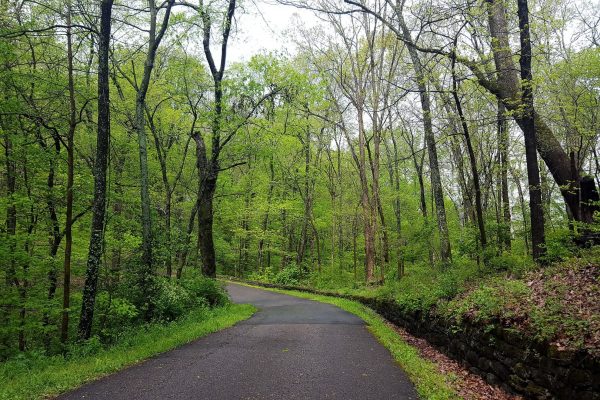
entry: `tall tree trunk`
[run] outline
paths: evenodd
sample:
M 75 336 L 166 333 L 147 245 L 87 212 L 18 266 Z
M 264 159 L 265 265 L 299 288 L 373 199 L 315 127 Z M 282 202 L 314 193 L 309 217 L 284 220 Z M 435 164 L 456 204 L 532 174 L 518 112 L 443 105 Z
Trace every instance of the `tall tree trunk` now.
M 166 273 L 167 277 L 171 278 L 172 274 L 172 253 L 170 249 L 172 248 L 171 227 L 172 201 L 172 197 L 173 193 L 169 190 L 165 196 L 165 213 L 164 217 L 165 223 L 165 228 L 166 244 L 168 247 L 166 263 Z
M 534 260 L 539 261 L 545 255 L 545 231 L 540 176 L 537 158 L 537 141 L 534 114 L 531 62 L 531 46 L 529 30 L 529 14 L 527 0 L 517 0 L 519 22 L 521 51 L 520 58 L 522 97 L 524 108 L 519 119 L 523 121 L 521 125 L 524 133 L 527 170 L 529 189 L 532 244 L 533 256 Z
M 118 282 L 119 276 L 118 274 L 121 267 L 122 249 L 122 243 L 124 235 L 123 222 L 119 221 L 123 211 L 123 194 L 122 176 L 124 171 L 125 161 L 124 157 L 116 155 L 116 156 L 112 158 L 112 170 L 114 174 L 114 197 L 111 202 L 112 206 L 112 218 L 115 222 L 112 227 L 115 243 L 110 256 L 110 273 L 111 281 L 109 287 Z
M 21 352 L 26 351 L 26 318 L 27 312 L 26 305 L 28 290 L 30 283 L 28 278 L 29 264 L 33 254 L 33 247 L 31 244 L 32 234 L 34 230 L 36 222 L 36 218 L 34 208 L 31 187 L 29 177 L 27 158 L 25 157 L 23 161 L 23 176 L 24 184 L 30 204 L 26 234 L 26 239 L 24 244 L 24 248 L 27 258 L 25 261 L 21 260 L 23 275 L 20 284 L 18 288 L 20 304 L 19 317 L 18 342 L 18 347 Z
M 419 204 L 423 219 L 424 228 L 428 230 L 429 224 L 429 220 L 426 199 L 424 179 L 423 169 L 424 159 L 424 152 L 421 158 L 420 163 L 419 161 L 412 141 L 410 141 L 409 145 L 411 149 L 413 164 L 417 175 L 417 179 L 419 186 Z M 427 242 L 427 246 L 429 261 L 432 266 L 434 263 L 434 257 L 433 250 L 430 239 L 428 237 Z
M 49 239 L 49 250 L 48 254 L 50 259 L 51 265 L 48 274 L 48 281 L 49 283 L 47 295 L 47 299 L 50 301 L 54 300 L 58 284 L 58 273 L 56 263 L 56 258 L 63 236 L 61 231 L 57 213 L 54 195 L 55 177 L 55 163 L 60 153 L 61 145 L 60 139 L 57 134 L 53 135 L 55 156 L 50 159 L 47 181 L 47 196 L 46 203 L 48 210 L 50 222 Z M 43 323 L 46 328 L 50 325 L 50 316 L 48 311 L 44 311 Z M 49 331 L 45 335 L 45 347 L 48 352 L 51 342 L 51 335 Z M 39 142 L 43 149 L 48 149 L 45 142 L 42 138 Z
M 261 229 L 262 229 L 262 235 L 259 241 L 258 246 L 258 266 L 261 271 L 264 269 L 263 262 L 264 251 L 265 235 L 267 234 L 269 222 L 271 202 L 272 202 L 272 197 L 275 184 L 275 179 L 274 162 L 273 155 L 271 155 L 269 161 L 269 185 L 267 195 L 267 209 L 263 218 Z
M 145 110 L 147 114 L 151 132 L 153 137 L 160 167 L 163 186 L 165 192 L 164 207 L 164 211 L 163 215 L 165 227 L 165 241 L 164 245 L 167 250 L 167 257 L 165 261 L 166 267 L 166 276 L 170 278 L 172 275 L 172 254 L 171 250 L 172 246 L 171 241 L 171 222 L 173 189 L 169 181 L 167 168 L 166 151 L 163 150 L 157 130 L 153 120 L 153 116 L 146 107 Z M 186 147 L 186 154 L 187 152 L 187 145 Z
M 438 81 L 432 81 L 442 100 L 442 105 L 445 110 L 449 120 L 453 135 L 450 138 L 450 148 L 458 174 L 458 182 L 462 198 L 463 214 L 461 219 L 464 225 L 468 224 L 471 214 L 474 214 L 473 207 L 472 191 L 465 171 L 462 146 L 459 138 L 461 135 L 455 116 L 458 112 L 451 106 L 451 101 L 456 102 L 454 98 L 450 99 Z M 462 123 L 460 116 L 458 120 Z M 454 61 L 452 65 L 454 68 Z
M 248 267 L 248 247 L 249 225 L 249 212 L 251 204 L 252 191 L 252 187 L 247 187 L 244 200 L 244 207 L 242 219 L 241 224 L 241 233 L 239 245 L 238 266 L 237 276 L 244 276 L 245 271 Z M 250 165 L 248 169 L 251 169 Z
M 379 125 L 379 114 L 376 109 L 373 113 L 373 153 L 372 157 L 370 149 L 367 145 L 369 160 L 371 167 L 372 176 L 373 180 L 371 185 L 372 189 L 372 196 L 381 225 L 382 239 L 382 253 L 384 264 L 389 264 L 389 242 L 387 228 L 383 208 L 380 197 L 380 163 L 381 153 L 380 149 L 381 137 L 381 128 Z M 374 229 L 376 233 L 379 230 L 376 225 Z M 382 273 L 384 268 L 383 266 L 382 266 Z
M 428 151 L 431 182 L 434 201 L 436 209 L 437 222 L 440 240 L 440 256 L 442 263 L 446 264 L 451 261 L 451 250 L 446 215 L 442 185 L 437 153 L 437 149 L 432 122 L 430 96 L 425 83 L 427 81 L 421 61 L 410 32 L 404 20 L 402 10 L 398 14 L 400 26 L 409 51 L 416 78 L 421 103 L 425 138 Z
M 218 169 L 207 158 L 207 154 L 204 139 L 198 132 L 193 136 L 196 143 L 196 152 L 198 176 L 198 196 L 197 200 L 198 216 L 198 244 L 200 252 L 202 264 L 202 272 L 205 276 L 213 278 L 216 277 L 216 260 L 213 237 L 213 204 L 214 196 L 218 174 Z
M 200 250 L 202 261 L 202 272 L 206 277 L 216 278 L 216 260 L 213 237 L 213 201 L 215 186 L 216 182 L 212 181 L 202 185 L 201 193 L 202 193 L 200 202 L 198 206 L 198 222 Z
M 222 143 L 221 138 L 221 129 L 223 106 L 223 91 L 222 82 L 226 64 L 227 46 L 236 6 L 236 0 L 229 0 L 223 28 L 220 65 L 217 67 L 210 48 L 211 28 L 211 18 L 209 14 L 210 10 L 204 8 L 202 1 L 198 9 L 203 23 L 203 50 L 212 76 L 214 87 L 214 109 L 211 124 L 211 157 L 207 159 L 207 152 L 203 137 L 198 132 L 194 136 L 197 146 L 197 162 L 199 178 L 198 203 L 198 221 L 199 227 L 198 238 L 199 246 L 202 257 L 202 271 L 204 275 L 212 278 L 216 277 L 216 261 L 213 237 L 213 200 L 220 168 L 219 161 L 221 149 L 234 135 L 235 131 L 229 134 Z
M 480 182 L 476 159 L 467 123 L 463 111 L 458 92 L 458 85 L 455 70 L 455 59 L 453 56 L 452 61 L 452 93 L 455 104 L 461 124 L 466 145 L 470 163 L 474 189 L 475 191 L 475 207 L 480 239 L 482 250 L 486 250 L 487 242 L 482 206 Z
M 69 127 L 67 135 L 67 177 L 66 200 L 65 233 L 65 245 L 63 269 L 63 305 L 61 325 L 61 342 L 65 344 L 68 338 L 69 320 L 71 267 L 72 243 L 73 207 L 74 162 L 74 136 L 77 123 L 76 118 L 76 104 L 74 83 L 73 54 L 71 23 L 72 5 L 70 0 L 67 4 L 67 47 L 68 69 L 69 114 Z
M 598 207 L 593 200 L 599 198 L 595 185 L 587 185 L 582 182 L 587 178 L 581 176 L 578 168 L 572 168 L 571 160 L 550 128 L 536 111 L 523 103 L 525 89 L 521 91 L 521 83 L 517 75 L 509 40 L 509 33 L 504 2 L 498 0 L 486 0 L 490 33 L 492 37 L 492 47 L 497 75 L 497 82 L 488 81 L 483 75 L 478 74 L 478 82 L 502 101 L 507 110 L 513 113 L 515 120 L 525 135 L 534 128 L 536 136 L 536 142 L 537 150 L 544 161 L 557 184 L 561 188 L 561 193 L 575 220 L 586 223 L 593 223 L 593 216 Z M 529 112 L 522 112 L 523 104 Z M 521 37 L 524 33 L 521 28 Z
M 353 255 L 353 271 L 354 281 L 358 280 L 357 279 L 357 270 L 358 272 L 357 263 L 358 265 L 357 256 L 357 244 L 358 226 L 357 228 L 358 222 L 358 218 L 357 216 L 353 219 L 352 228 L 352 233 Z
M 92 229 L 89 249 L 80 320 L 78 330 L 79 339 L 88 339 L 91 335 L 96 294 L 103 246 L 106 200 L 106 180 L 110 133 L 109 60 L 110 37 L 113 0 L 102 0 L 101 5 L 99 46 L 98 57 L 98 126 L 96 154 L 94 168 L 94 196 L 92 212 Z
M 281 262 L 280 269 L 284 269 L 287 265 L 288 261 L 288 248 L 291 247 L 291 244 L 288 244 L 286 240 L 288 237 L 288 230 L 289 230 L 287 218 L 287 211 L 284 207 L 281 211 L 281 237 L 283 238 L 282 245 L 282 250 L 283 254 L 281 258 Z
M 305 136 L 302 140 L 304 147 L 304 186 L 302 196 L 304 203 L 304 213 L 300 239 L 297 254 L 296 262 L 298 266 L 301 266 L 304 260 L 305 254 L 309 239 L 308 235 L 308 231 L 312 214 L 312 202 L 311 177 L 310 160 L 311 162 L 310 146 L 311 138 L 310 129 L 307 125 L 305 132 Z
M 363 119 L 363 108 L 357 107 L 358 119 L 359 145 L 359 173 L 361 184 L 361 202 L 363 214 L 363 226 L 365 242 L 365 278 L 368 283 L 372 283 L 375 279 L 376 256 L 375 239 L 376 207 L 373 203 L 374 199 L 369 196 L 369 187 L 366 170 L 366 142 L 365 129 Z
M 462 216 L 461 220 L 465 226 L 470 222 L 474 207 L 473 206 L 472 192 L 467 174 L 465 172 L 463 148 L 457 136 L 450 139 L 450 146 L 454 163 L 457 169 L 458 181 L 459 187 L 461 191 L 462 201 Z M 454 132 L 455 134 L 460 135 L 459 131 L 457 126 L 453 126 Z
M 165 8 L 165 13 L 160 27 L 157 27 L 157 19 L 158 11 L 155 0 L 148 0 L 150 15 L 150 24 L 148 36 L 148 48 L 141 83 L 136 89 L 136 106 L 135 125 L 138 138 L 138 143 L 140 170 L 140 190 L 142 234 L 142 252 L 141 267 L 138 273 L 138 278 L 144 300 L 150 298 L 152 289 L 152 278 L 154 274 L 152 247 L 152 228 L 151 205 L 149 186 L 148 158 L 145 114 L 146 110 L 146 98 L 149 87 L 157 51 L 167 29 L 174 0 L 167 0 Z M 151 308 L 144 308 L 144 319 L 149 320 L 152 313 Z
M 317 251 L 317 270 L 320 274 L 322 270 L 321 246 L 320 237 L 313 220 L 311 215 L 311 222 L 310 220 L 312 230 L 313 230 L 316 249 Z
M 16 269 L 17 265 L 15 252 L 17 243 L 16 233 L 17 223 L 17 211 L 15 193 L 16 195 L 16 166 L 14 150 L 14 145 L 9 135 L 6 133 L 4 146 L 5 150 L 6 170 L 7 199 L 6 220 L 6 227 L 7 239 L 9 242 L 9 262 L 7 266 L 6 281 L 6 286 L 14 286 L 18 293 L 21 293 L 20 282 L 17 276 Z M 22 328 L 19 333 L 19 350 L 24 351 L 24 343 L 21 339 L 22 333 Z M 6 314 L 2 316 L 4 320 L 8 322 L 10 318 L 10 311 L 6 310 Z

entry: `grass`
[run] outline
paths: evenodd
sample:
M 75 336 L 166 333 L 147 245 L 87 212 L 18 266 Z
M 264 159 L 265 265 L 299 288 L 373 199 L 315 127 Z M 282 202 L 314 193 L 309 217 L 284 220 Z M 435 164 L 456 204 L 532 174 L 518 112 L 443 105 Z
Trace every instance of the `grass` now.
M 363 319 L 372 333 L 391 353 L 396 361 L 403 369 L 414 384 L 421 398 L 432 400 L 447 400 L 462 399 L 449 384 L 457 377 L 443 374 L 437 371 L 435 364 L 421 357 L 417 349 L 407 344 L 392 328 L 387 325 L 385 320 L 375 312 L 367 307 L 357 302 L 345 299 L 302 292 L 261 287 L 260 289 L 267 290 L 334 305 Z
M 256 311 L 253 306 L 245 304 L 231 304 L 226 306 L 209 310 L 203 309 L 193 312 L 185 318 L 169 324 L 154 324 L 125 336 L 116 344 L 108 348 L 95 351 L 91 354 L 82 354 L 64 358 L 60 356 L 50 357 L 33 355 L 12 360 L 0 365 L 0 400 L 39 399 L 57 395 L 86 383 L 117 371 L 146 359 L 222 329 L 229 327 L 242 320 L 249 318 Z

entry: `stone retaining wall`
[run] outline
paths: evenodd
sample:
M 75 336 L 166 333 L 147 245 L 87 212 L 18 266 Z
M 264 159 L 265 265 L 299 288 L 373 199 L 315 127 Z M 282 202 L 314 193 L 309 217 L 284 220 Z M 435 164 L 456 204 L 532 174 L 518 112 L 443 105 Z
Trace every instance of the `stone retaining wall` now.
M 259 282 L 243 281 L 252 284 L 266 287 L 295 290 L 349 299 L 359 302 L 374 310 L 387 320 L 405 329 L 413 335 L 423 338 L 452 358 L 464 364 L 473 372 L 483 377 L 490 383 L 504 387 L 508 391 L 515 392 L 532 399 L 600 400 L 600 359 L 582 351 L 559 351 L 556 347 L 543 343 L 538 343 L 514 330 L 496 327 L 492 329 L 468 324 L 456 326 L 439 317 L 426 315 L 420 312 L 408 312 L 392 300 L 371 298 L 354 295 L 345 295 L 303 287 L 279 285 Z

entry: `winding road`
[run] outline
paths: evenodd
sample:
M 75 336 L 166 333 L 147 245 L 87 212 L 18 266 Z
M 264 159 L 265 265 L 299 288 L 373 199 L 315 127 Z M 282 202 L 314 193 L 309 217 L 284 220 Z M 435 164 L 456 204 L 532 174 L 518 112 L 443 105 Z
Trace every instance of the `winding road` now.
M 126 400 L 175 399 L 344 399 L 418 399 L 416 391 L 402 370 L 395 362 L 390 354 L 369 332 L 361 319 L 334 306 L 267 291 L 229 283 L 227 287 L 233 302 L 254 304 L 259 310 L 253 317 L 230 328 L 213 334 L 94 382 L 59 397 L 63 400 L 86 399 Z

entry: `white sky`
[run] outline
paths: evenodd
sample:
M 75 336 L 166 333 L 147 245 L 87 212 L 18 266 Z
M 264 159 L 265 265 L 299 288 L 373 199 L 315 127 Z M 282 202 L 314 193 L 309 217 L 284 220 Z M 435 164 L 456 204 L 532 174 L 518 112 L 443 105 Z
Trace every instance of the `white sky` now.
M 263 51 L 275 51 L 286 54 L 294 54 L 295 46 L 286 31 L 290 30 L 293 26 L 295 21 L 300 21 L 303 25 L 313 26 L 320 21 L 313 12 L 306 10 L 280 4 L 273 0 L 252 0 L 242 5 L 243 10 L 236 11 L 237 30 L 232 38 L 228 52 L 228 58 L 230 62 L 247 61 L 254 55 Z

